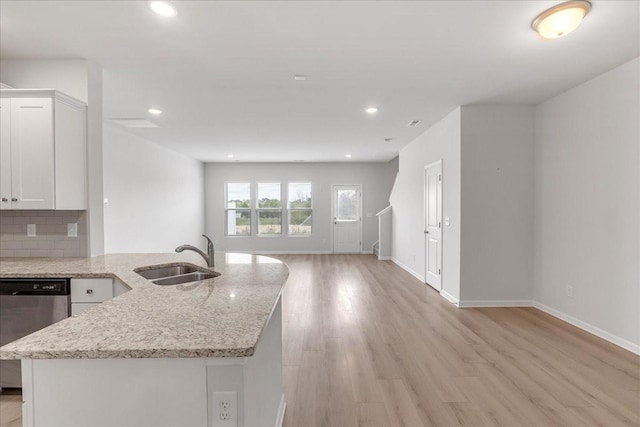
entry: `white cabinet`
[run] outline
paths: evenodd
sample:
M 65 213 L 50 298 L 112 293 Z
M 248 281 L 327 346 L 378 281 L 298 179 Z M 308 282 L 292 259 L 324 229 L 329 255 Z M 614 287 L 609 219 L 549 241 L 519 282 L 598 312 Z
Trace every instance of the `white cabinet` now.
M 76 315 L 114 297 L 114 281 L 110 278 L 84 278 L 82 279 L 71 279 L 71 316 Z
M 86 105 L 75 99 L 53 90 L 1 89 L 0 94 L 0 159 L 1 163 L 0 182 L 0 209 L 40 209 L 83 210 L 87 207 L 86 136 Z

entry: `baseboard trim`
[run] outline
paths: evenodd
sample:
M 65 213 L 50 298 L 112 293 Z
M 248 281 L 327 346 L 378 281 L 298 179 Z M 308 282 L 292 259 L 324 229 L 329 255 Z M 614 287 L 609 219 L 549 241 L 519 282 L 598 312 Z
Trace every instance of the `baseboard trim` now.
M 463 300 L 459 301 L 459 308 L 465 308 L 498 307 L 529 307 L 533 306 L 533 302 L 530 300 Z
M 459 300 L 449 293 L 443 289 L 440 290 L 440 295 L 448 301 L 453 304 L 457 306 L 459 306 Z
M 533 301 L 533 307 L 581 329 L 607 341 L 634 353 L 640 356 L 640 346 L 590 324 L 553 308 L 536 301 Z
M 284 419 L 284 417 L 286 409 L 286 403 L 284 394 L 282 394 L 280 403 L 276 420 L 275 427 L 282 427 Z
M 388 256 L 380 256 L 379 255 L 378 260 L 385 261 L 392 260 L 392 257 Z
M 373 250 L 364 250 L 360 252 L 363 254 L 373 254 Z
M 413 270 L 402 263 L 396 258 L 392 256 L 391 261 L 392 261 L 397 265 L 406 271 L 419 280 L 423 283 L 425 283 L 425 280 L 423 276 Z

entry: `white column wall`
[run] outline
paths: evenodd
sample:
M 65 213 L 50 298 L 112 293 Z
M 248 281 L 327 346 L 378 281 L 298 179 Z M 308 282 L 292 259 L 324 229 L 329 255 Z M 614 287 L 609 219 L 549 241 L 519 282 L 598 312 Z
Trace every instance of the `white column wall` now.
M 424 200 L 424 167 L 429 164 L 438 160 L 443 159 L 443 216 L 450 216 L 450 225 L 443 228 L 443 259 L 442 290 L 452 298 L 458 300 L 460 293 L 460 235 L 461 213 L 460 197 L 461 191 L 460 150 L 461 136 L 460 132 L 461 118 L 460 108 L 457 108 L 415 140 L 400 151 L 398 177 L 391 198 L 393 209 L 392 222 L 393 226 L 392 249 L 394 261 L 423 281 L 425 272 Z

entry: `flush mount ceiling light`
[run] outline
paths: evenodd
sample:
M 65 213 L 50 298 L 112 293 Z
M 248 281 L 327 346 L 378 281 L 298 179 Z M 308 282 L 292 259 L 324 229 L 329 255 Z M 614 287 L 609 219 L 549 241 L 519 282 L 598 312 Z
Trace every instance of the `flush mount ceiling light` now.
M 306 81 L 308 76 L 300 74 L 298 75 L 294 75 L 294 80 L 299 81 Z
M 365 111 L 366 112 L 369 114 L 374 114 L 378 112 L 378 108 L 376 107 L 368 107 L 370 108 L 366 108 Z
M 574 0 L 561 3 L 546 10 L 536 17 L 532 23 L 532 27 L 542 37 L 546 39 L 553 39 L 561 37 L 568 34 L 576 29 L 591 9 L 591 2 L 584 0 Z
M 149 108 L 148 111 L 149 113 L 154 115 L 158 115 L 162 114 L 162 110 L 154 108 Z
M 233 154 L 229 154 L 228 153 L 227 158 L 231 158 L 230 159 L 234 157 L 234 155 Z
M 350 158 L 353 156 L 350 154 L 345 154 L 345 158 Z
M 164 17 L 172 17 L 177 15 L 177 10 L 169 3 L 165 1 L 151 1 L 148 6 L 157 14 Z

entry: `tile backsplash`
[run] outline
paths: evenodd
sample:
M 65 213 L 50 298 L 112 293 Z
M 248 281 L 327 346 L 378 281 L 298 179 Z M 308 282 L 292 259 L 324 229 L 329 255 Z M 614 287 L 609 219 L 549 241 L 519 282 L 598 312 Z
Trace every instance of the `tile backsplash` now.
M 0 258 L 13 257 L 86 257 L 88 253 L 87 230 L 87 211 L 29 210 L 1 210 L 0 215 Z M 77 223 L 77 237 L 67 237 L 68 224 Z M 27 224 L 36 224 L 36 235 L 32 237 L 27 237 Z

